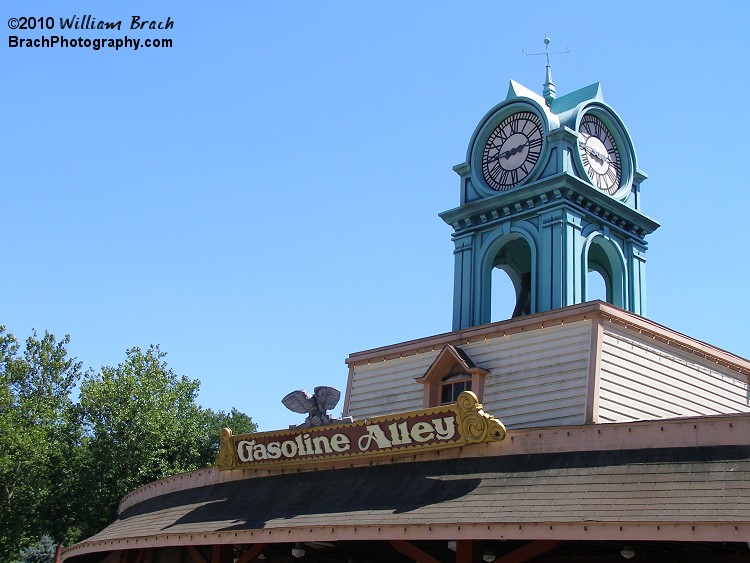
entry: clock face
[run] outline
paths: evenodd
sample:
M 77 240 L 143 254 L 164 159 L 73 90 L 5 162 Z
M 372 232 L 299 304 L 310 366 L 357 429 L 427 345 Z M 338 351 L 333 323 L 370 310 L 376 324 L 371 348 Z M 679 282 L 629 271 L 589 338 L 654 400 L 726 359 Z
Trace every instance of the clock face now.
M 538 160 L 541 153 L 543 140 L 543 128 L 541 119 L 534 113 L 527 111 L 523 111 L 511 115 L 502 121 L 490 135 L 485 145 L 482 157 L 482 168 L 483 178 L 490 188 L 497 191 L 507 190 L 523 181 L 529 174 Z
M 611 133 L 599 118 L 587 113 L 582 119 L 578 131 L 579 135 L 578 144 L 580 156 L 586 173 L 594 185 L 599 189 L 611 195 L 619 189 L 622 177 L 622 167 L 620 155 L 617 145 Z

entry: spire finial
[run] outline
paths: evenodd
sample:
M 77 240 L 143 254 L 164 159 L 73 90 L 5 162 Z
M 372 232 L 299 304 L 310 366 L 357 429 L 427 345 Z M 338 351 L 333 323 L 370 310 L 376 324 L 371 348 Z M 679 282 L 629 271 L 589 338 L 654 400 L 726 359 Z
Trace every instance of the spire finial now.
M 553 101 L 556 97 L 556 92 L 554 84 L 552 81 L 551 73 L 551 69 L 549 57 L 549 50 L 550 38 L 545 36 L 544 43 L 545 43 L 546 67 L 546 77 L 544 85 L 543 96 L 548 107 L 551 107 Z
M 545 47 L 545 53 L 528 53 L 524 50 L 522 51 L 524 55 L 530 56 L 541 55 L 546 56 L 546 75 L 545 82 L 543 86 L 543 96 L 548 107 L 550 107 L 556 96 L 556 90 L 551 75 L 550 54 L 564 54 L 572 52 L 569 47 L 564 51 L 550 53 L 549 48 L 551 41 L 549 37 L 545 35 L 544 41 Z

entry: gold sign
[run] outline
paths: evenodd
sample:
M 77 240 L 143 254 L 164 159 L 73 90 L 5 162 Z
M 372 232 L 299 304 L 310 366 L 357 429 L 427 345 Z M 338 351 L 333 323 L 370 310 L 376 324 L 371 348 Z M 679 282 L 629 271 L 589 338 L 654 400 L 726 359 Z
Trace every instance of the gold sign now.
M 357 456 L 391 455 L 444 448 L 505 439 L 505 426 L 498 420 L 484 412 L 474 392 L 466 391 L 459 395 L 457 404 L 360 420 L 353 423 L 241 435 L 232 435 L 228 427 L 222 430 L 216 466 L 223 470 L 239 468 L 264 467 L 281 464 L 317 463 Z

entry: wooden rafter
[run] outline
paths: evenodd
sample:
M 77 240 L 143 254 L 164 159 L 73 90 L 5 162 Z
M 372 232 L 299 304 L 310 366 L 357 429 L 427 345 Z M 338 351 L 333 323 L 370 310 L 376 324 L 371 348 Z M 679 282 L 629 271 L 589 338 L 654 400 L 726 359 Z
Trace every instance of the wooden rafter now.
M 187 546 L 187 550 L 188 554 L 194 563 L 208 563 L 206 560 L 194 546 Z
M 523 563 L 531 560 L 556 548 L 562 542 L 553 540 L 538 540 L 529 543 L 519 548 L 508 554 L 496 559 L 495 563 Z
M 217 544 L 212 546 L 212 550 L 211 563 L 232 563 L 233 557 L 233 546 L 224 544 Z
M 426 553 L 408 541 L 400 540 L 389 540 L 390 545 L 400 553 L 412 559 L 418 563 L 441 563 L 439 560 Z

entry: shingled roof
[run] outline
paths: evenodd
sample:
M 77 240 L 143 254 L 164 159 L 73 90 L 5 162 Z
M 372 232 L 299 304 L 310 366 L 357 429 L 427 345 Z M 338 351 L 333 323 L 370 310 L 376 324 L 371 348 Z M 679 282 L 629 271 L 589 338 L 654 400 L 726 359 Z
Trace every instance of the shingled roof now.
M 158 535 L 323 526 L 347 527 L 495 523 L 541 523 L 615 522 L 624 523 L 661 522 L 750 522 L 750 446 L 704 447 L 581 452 L 458 459 L 298 473 L 235 481 L 174 492 L 147 499 L 122 511 L 116 521 L 86 543 L 119 538 L 134 538 Z

